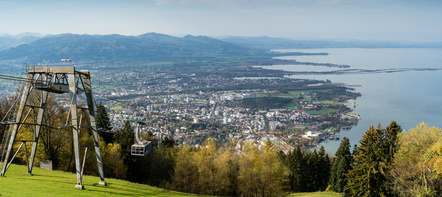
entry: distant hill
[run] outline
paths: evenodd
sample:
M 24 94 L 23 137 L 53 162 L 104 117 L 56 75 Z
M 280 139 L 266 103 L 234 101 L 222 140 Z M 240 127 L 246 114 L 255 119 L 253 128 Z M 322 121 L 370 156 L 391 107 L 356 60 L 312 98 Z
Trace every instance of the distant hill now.
M 35 37 L 40 38 L 45 36 L 39 33 L 29 32 L 22 32 L 24 33 L 16 34 L 17 35 L 6 34 L 0 35 L 0 37 L 4 37 L 13 38 L 19 39 L 25 37 Z
M 18 46 L 22 44 L 26 44 L 31 43 L 41 38 L 41 37 L 34 34 L 23 34 L 15 36 L 8 35 L 4 35 L 0 36 L 0 51 L 1 51 Z
M 228 37 L 222 38 L 220 40 L 241 46 L 246 47 L 257 49 L 267 50 L 276 49 L 303 49 L 326 48 L 442 48 L 442 42 L 421 43 L 403 42 L 370 41 L 350 40 L 332 41 L 334 40 L 295 40 L 282 38 L 262 37 L 249 37 L 232 36 Z
M 426 43 L 374 42 L 376 41 L 316 41 L 294 40 L 281 38 L 263 37 L 227 37 L 220 39 L 216 39 L 205 36 L 194 36 L 188 35 L 184 37 L 176 37 L 168 35 L 155 33 L 149 33 L 137 36 L 125 36 L 116 34 L 110 35 L 91 35 L 63 34 L 47 36 L 31 33 L 26 33 L 14 36 L 6 35 L 0 36 L 0 60 L 19 60 L 19 62 L 37 63 L 41 63 L 43 59 L 53 62 L 57 62 L 61 59 L 68 58 L 78 61 L 87 61 L 116 60 L 120 61 L 129 60 L 179 61 L 185 59 L 189 59 L 227 57 L 237 57 L 266 54 L 271 56 L 269 50 L 276 49 L 341 48 L 442 48 L 442 42 Z
M 175 37 L 167 35 L 155 33 L 149 33 L 138 36 L 108 35 L 89 35 L 63 34 L 51 36 L 47 36 L 30 43 L 20 45 L 0 52 L 0 60 L 22 59 L 24 58 L 30 61 L 34 61 L 41 62 L 42 59 L 48 59 L 52 61 L 58 61 L 64 58 L 68 58 L 82 60 L 128 60 L 165 59 L 175 58 L 173 59 L 203 57 L 235 56 L 248 54 L 250 52 L 248 48 L 211 38 L 203 36 L 195 36 Z

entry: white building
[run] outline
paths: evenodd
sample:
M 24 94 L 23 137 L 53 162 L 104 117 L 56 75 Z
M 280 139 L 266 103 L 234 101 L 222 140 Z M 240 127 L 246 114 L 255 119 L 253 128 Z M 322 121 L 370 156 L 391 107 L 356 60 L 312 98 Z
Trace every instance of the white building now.
M 308 131 L 303 135 L 302 136 L 302 137 L 310 139 L 317 137 L 321 139 L 322 138 L 324 137 L 324 134 L 320 132 L 312 131 Z

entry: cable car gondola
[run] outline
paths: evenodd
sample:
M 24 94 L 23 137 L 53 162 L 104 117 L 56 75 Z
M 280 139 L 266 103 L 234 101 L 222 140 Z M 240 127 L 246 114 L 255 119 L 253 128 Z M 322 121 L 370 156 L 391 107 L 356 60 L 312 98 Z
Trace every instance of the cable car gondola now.
M 149 141 L 145 140 L 140 137 L 140 132 L 139 125 L 145 125 L 145 123 L 141 122 L 137 122 L 136 126 L 135 127 L 135 137 L 136 143 L 131 146 L 131 155 L 134 156 L 145 156 L 149 154 L 152 150 L 152 145 L 151 141 Z

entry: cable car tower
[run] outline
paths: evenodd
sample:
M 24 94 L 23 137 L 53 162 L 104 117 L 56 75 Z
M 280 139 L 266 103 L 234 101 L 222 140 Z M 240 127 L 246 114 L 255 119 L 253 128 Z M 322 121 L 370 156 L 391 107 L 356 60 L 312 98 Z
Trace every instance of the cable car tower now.
M 32 142 L 32 148 L 30 158 L 28 164 L 28 174 L 32 174 L 32 170 L 38 142 L 41 127 L 47 125 L 42 125 L 44 114 L 46 110 L 46 105 L 49 92 L 50 93 L 64 94 L 67 93 L 70 95 L 70 112 L 68 115 L 68 119 L 70 118 L 72 125 L 68 125 L 58 128 L 72 127 L 75 160 L 77 179 L 77 183 L 74 188 L 80 189 L 84 189 L 82 182 L 83 173 L 82 164 L 80 157 L 80 145 L 79 141 L 81 128 L 89 128 L 93 136 L 98 174 L 100 178 L 99 185 L 108 185 L 104 179 L 103 167 L 98 135 L 97 130 L 93 100 L 91 86 L 91 79 L 89 71 L 76 71 L 74 66 L 68 67 L 30 67 L 25 80 L 25 84 L 14 122 L 9 123 L 11 126 L 9 132 L 10 137 L 3 163 L 1 171 L 1 176 L 5 176 L 7 170 L 15 155 L 10 159 L 16 137 L 22 125 L 34 125 L 34 139 L 28 142 Z M 39 91 L 41 96 L 39 105 L 35 106 L 28 104 L 28 97 L 32 91 Z M 85 93 L 87 104 L 87 108 L 77 106 L 77 96 Z M 86 117 L 88 125 L 81 125 L 81 118 L 79 119 L 79 108 L 84 112 L 80 116 L 86 115 L 85 109 L 89 111 L 89 117 Z M 38 114 L 36 120 L 34 119 L 32 123 L 26 121 L 28 116 L 34 108 L 38 109 Z M 25 109 L 29 109 L 28 115 L 23 116 Z M 26 142 L 22 142 L 25 146 L 26 150 Z

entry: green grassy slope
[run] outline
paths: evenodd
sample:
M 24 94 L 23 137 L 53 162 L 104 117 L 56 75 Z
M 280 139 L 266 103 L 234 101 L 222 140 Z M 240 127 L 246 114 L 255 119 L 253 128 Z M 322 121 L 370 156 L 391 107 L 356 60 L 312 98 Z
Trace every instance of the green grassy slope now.
M 58 171 L 52 171 L 39 168 L 34 168 L 33 170 L 34 176 L 27 175 L 27 170 L 26 166 L 16 165 L 11 165 L 7 172 L 5 177 L 0 177 L 0 196 L 46 196 L 83 196 L 155 196 L 153 197 L 160 196 L 176 197 L 185 196 L 202 196 L 199 195 L 184 193 L 152 187 L 147 185 L 139 184 L 117 179 L 106 179 L 108 186 L 104 186 L 98 185 L 99 178 L 94 176 L 84 176 L 83 183 L 85 190 L 79 190 L 74 188 L 76 181 L 76 174 Z M 293 193 L 288 196 L 307 197 L 342 197 L 338 194 L 325 192 L 313 192 L 311 193 Z
M 153 187 L 145 185 L 133 183 L 127 181 L 114 179 L 106 179 L 108 186 L 97 185 L 100 179 L 98 177 L 90 176 L 84 176 L 83 183 L 85 190 L 79 190 L 74 188 L 76 181 L 76 174 L 57 171 L 53 171 L 37 168 L 33 168 L 33 176 L 27 175 L 27 170 L 26 166 L 15 165 L 11 165 L 7 172 L 5 177 L 0 177 L 0 196 L 10 197 L 11 196 L 93 196 L 199 196 L 197 195 L 187 194 Z

